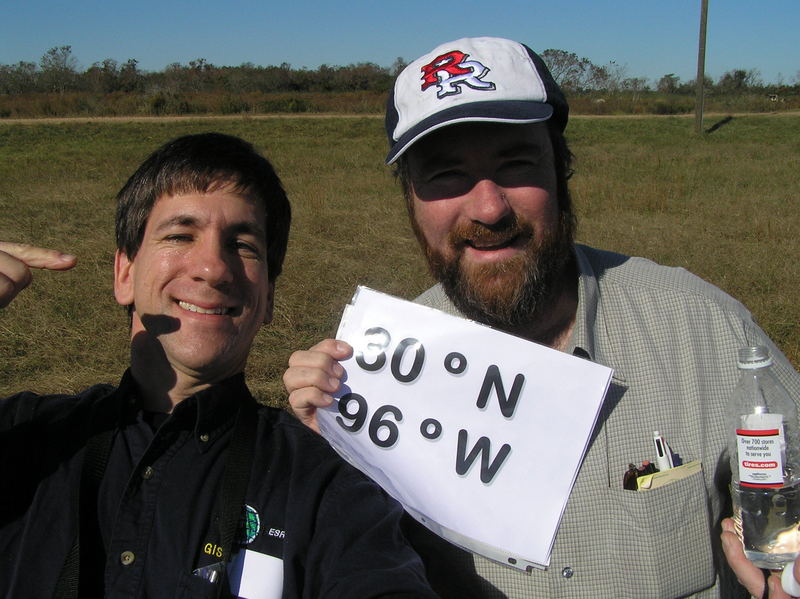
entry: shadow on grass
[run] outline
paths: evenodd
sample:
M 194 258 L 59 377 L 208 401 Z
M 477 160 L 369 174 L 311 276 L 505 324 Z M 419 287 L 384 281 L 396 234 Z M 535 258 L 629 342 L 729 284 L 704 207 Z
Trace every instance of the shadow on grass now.
M 706 134 L 709 134 L 717 130 L 728 123 L 732 121 L 734 117 L 732 116 L 728 116 L 717 122 L 707 129 L 705 131 Z

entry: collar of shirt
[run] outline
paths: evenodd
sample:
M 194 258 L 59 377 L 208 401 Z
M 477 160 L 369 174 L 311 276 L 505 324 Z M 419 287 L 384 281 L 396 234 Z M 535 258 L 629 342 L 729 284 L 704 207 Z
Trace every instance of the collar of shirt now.
M 579 245 L 574 245 L 574 253 L 579 271 L 578 292 L 578 304 L 572 333 L 567 352 L 580 357 L 595 361 L 596 357 L 594 331 L 597 312 L 598 296 L 598 288 L 595 275 L 584 253 Z
M 158 431 L 190 430 L 198 451 L 203 453 L 216 443 L 231 427 L 241 404 L 245 402 L 256 403 L 247 387 L 243 373 L 239 373 L 193 395 L 179 403 Z M 143 411 L 135 380 L 128 369 L 124 374 L 115 394 L 126 399 L 126 417 L 131 420 L 141 419 Z
M 575 244 L 573 247 L 579 272 L 578 293 L 578 305 L 572 334 L 568 347 L 567 352 L 603 365 L 611 367 L 612 360 L 607 351 L 602 351 L 598 348 L 596 334 L 598 323 L 598 316 L 600 297 L 597 276 L 588 259 L 581 244 Z M 616 382 L 624 384 L 627 378 L 615 367 L 612 377 Z

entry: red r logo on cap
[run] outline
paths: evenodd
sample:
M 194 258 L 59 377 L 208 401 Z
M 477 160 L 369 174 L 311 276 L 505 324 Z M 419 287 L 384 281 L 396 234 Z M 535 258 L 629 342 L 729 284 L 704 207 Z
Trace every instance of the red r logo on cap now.
M 491 70 L 479 62 L 466 60 L 470 56 L 456 49 L 436 57 L 432 62 L 420 68 L 423 74 L 421 92 L 434 85 L 438 87 L 437 97 L 441 98 L 449 95 L 461 93 L 461 83 L 471 88 L 483 90 L 495 90 L 495 84 L 481 79 Z

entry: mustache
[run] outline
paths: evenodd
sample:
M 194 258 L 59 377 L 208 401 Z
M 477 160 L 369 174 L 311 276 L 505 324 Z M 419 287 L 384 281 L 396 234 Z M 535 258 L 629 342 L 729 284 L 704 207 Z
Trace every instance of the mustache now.
M 451 246 L 460 247 L 469 244 L 476 244 L 484 246 L 499 245 L 515 238 L 521 238 L 534 239 L 534 230 L 530 223 L 520 221 L 514 213 L 495 223 L 488 224 L 473 222 L 458 225 L 448 234 L 448 240 Z

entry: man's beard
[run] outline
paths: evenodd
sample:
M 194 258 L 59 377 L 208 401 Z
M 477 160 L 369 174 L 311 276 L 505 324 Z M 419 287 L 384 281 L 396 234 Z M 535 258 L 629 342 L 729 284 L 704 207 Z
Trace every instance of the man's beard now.
M 430 247 L 412 216 L 415 231 L 426 255 L 431 273 L 442 285 L 448 297 L 466 317 L 502 330 L 513 332 L 536 323 L 553 305 L 562 287 L 562 276 L 572 255 L 575 221 L 572 212 L 560 210 L 557 226 L 547 230 L 538 238 L 530 223 L 522 222 L 514 214 L 490 227 L 474 223 L 452 230 L 448 237 L 448 244 L 455 254 L 451 259 Z M 512 238 L 523 239 L 526 245 L 524 252 L 508 260 L 492 264 L 465 264 L 463 258 L 467 239 L 488 247 Z

